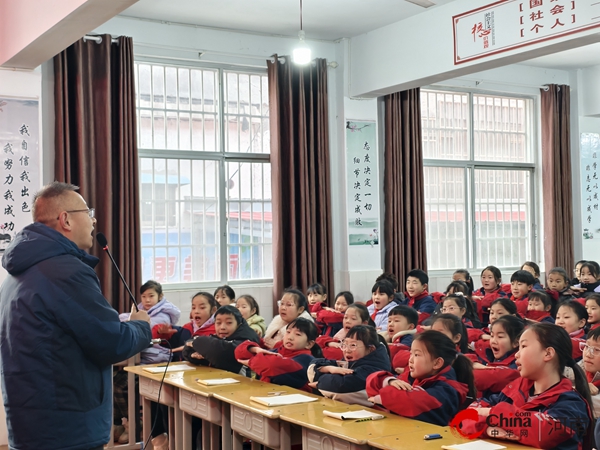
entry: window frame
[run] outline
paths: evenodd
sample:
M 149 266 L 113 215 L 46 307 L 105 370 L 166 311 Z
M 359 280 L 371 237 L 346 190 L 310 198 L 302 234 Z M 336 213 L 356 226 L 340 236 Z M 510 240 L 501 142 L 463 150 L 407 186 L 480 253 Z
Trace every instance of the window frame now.
M 224 126 L 226 115 L 225 110 L 224 73 L 228 71 L 232 72 L 263 75 L 267 75 L 267 68 L 262 69 L 254 66 L 194 62 L 184 59 L 134 55 L 134 64 L 157 64 L 179 68 L 216 70 L 219 84 L 218 89 L 219 108 L 216 116 L 219 123 L 218 137 L 219 145 L 217 151 L 174 150 L 141 148 L 139 144 L 139 124 L 135 124 L 138 141 L 138 167 L 141 167 L 141 158 L 150 158 L 180 160 L 203 160 L 218 161 L 219 184 L 218 190 L 219 232 L 220 236 L 219 245 L 219 263 L 220 279 L 211 281 L 171 282 L 166 281 L 161 283 L 168 286 L 168 290 L 180 290 L 208 288 L 226 284 L 231 286 L 268 285 L 273 284 L 273 278 L 229 279 L 228 226 L 227 211 L 226 168 L 227 162 L 271 163 L 271 153 L 253 153 L 225 152 L 226 127 Z M 136 103 L 136 116 L 139 107 Z M 152 110 L 154 108 L 142 108 Z M 140 215 L 142 213 L 140 204 Z
M 423 155 L 423 167 L 460 168 L 464 169 L 464 180 L 466 247 L 466 267 L 460 267 L 444 269 L 434 269 L 428 272 L 440 276 L 451 275 L 456 269 L 467 269 L 474 277 L 489 264 L 479 265 L 477 259 L 477 253 L 475 209 L 475 170 L 521 170 L 529 172 L 529 178 L 531 221 L 530 228 L 531 242 L 529 243 L 532 261 L 538 261 L 539 245 L 538 225 L 540 217 L 540 212 L 537 206 L 540 202 L 537 186 L 537 174 L 540 169 L 539 164 L 539 131 L 538 127 L 539 115 L 539 96 L 507 92 L 464 87 L 437 85 L 429 85 L 421 88 L 420 93 L 429 91 L 458 93 L 467 95 L 469 108 L 468 125 L 469 159 L 459 160 L 427 158 Z M 529 133 L 528 142 L 531 153 L 531 162 L 506 162 L 474 160 L 475 153 L 474 144 L 475 139 L 474 124 L 474 95 L 484 95 L 520 99 L 531 101 L 526 120 L 529 126 Z M 521 266 L 510 266 L 506 267 L 497 267 L 503 272 L 519 270 Z

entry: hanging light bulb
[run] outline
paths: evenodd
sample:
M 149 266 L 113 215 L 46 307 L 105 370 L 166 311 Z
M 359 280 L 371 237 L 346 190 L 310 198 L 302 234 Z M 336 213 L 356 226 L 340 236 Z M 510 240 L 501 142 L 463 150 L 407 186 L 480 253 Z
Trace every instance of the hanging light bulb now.
M 308 64 L 311 60 L 311 49 L 306 45 L 305 38 L 305 34 L 302 30 L 299 32 L 299 36 L 300 42 L 293 51 L 293 62 L 299 65 L 304 65 Z
M 305 34 L 303 30 L 302 13 L 302 0 L 300 0 L 300 30 L 298 35 L 299 37 L 299 43 L 293 51 L 293 62 L 299 65 L 305 65 L 311 62 L 311 49 L 307 45 L 305 41 Z

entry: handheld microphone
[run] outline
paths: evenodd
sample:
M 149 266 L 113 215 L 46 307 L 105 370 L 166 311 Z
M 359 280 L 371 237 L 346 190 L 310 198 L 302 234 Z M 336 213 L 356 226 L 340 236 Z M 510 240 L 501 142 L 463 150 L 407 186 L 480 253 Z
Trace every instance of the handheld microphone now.
M 151 339 L 150 343 L 153 344 L 159 344 L 164 340 L 160 338 L 155 338 L 157 339 Z
M 108 244 L 106 237 L 103 233 L 96 233 L 96 239 L 102 248 L 108 255 L 119 275 L 121 280 L 125 286 L 130 296 L 133 305 L 136 311 L 138 311 L 137 303 L 132 293 L 116 263 L 109 249 Z

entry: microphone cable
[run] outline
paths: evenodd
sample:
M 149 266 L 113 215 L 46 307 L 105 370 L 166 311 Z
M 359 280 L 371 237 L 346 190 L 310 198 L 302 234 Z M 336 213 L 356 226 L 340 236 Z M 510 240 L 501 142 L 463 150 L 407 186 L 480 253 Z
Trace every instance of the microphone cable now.
M 152 339 L 151 343 L 156 344 L 158 340 L 162 343 L 166 343 L 169 348 L 169 357 L 166 363 L 165 368 L 159 387 L 157 399 L 157 405 L 156 412 L 150 432 L 147 439 L 142 448 L 142 449 L 146 449 L 149 443 L 152 438 L 152 435 L 156 426 L 158 417 L 160 415 L 159 410 L 161 406 L 160 399 L 161 394 L 164 382 L 168 369 L 169 365 L 172 360 L 173 356 L 173 352 L 172 347 L 169 341 L 165 339 Z M 167 413 L 167 421 L 169 415 Z M 152 410 L 150 407 L 150 411 Z

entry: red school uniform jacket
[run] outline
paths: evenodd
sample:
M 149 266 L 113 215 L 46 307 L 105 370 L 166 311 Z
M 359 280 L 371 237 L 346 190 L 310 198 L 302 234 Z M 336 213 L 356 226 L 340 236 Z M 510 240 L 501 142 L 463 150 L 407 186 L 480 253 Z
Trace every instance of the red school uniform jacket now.
M 333 342 L 342 343 L 338 340 L 330 336 L 322 335 L 324 336 L 320 336 L 316 339 L 316 343 L 321 347 L 323 353 L 323 357 L 327 359 L 334 360 L 343 360 L 343 353 L 341 348 L 334 347 L 330 347 L 326 344 Z
M 382 406 L 398 415 L 446 427 L 450 421 L 457 413 L 461 404 L 465 401 L 468 391 L 468 386 L 456 380 L 456 375 L 454 370 L 451 366 L 447 366 L 434 376 L 419 380 L 410 377 L 409 371 L 405 371 L 398 379 L 409 383 L 414 389 L 410 391 L 400 390 L 392 386 L 383 386 L 386 379 L 395 378 L 392 374 L 385 372 L 377 372 L 368 376 L 366 389 L 369 397 L 380 395 Z
M 496 360 L 490 347 L 486 349 L 484 358 L 479 357 L 479 362 L 487 366 L 487 369 L 477 369 L 473 370 L 475 383 L 478 393 L 478 397 L 486 397 L 500 392 L 512 381 L 519 378 L 520 374 L 516 367 L 515 355 L 518 349 L 509 352 L 502 357 Z
M 492 427 L 497 424 L 503 429 L 510 432 L 515 436 L 519 436 L 519 443 L 537 448 L 549 448 L 561 450 L 572 449 L 582 449 L 582 445 L 585 438 L 586 431 L 592 422 L 592 416 L 586 401 L 573 389 L 570 379 L 562 378 L 560 382 L 541 394 L 532 397 L 533 380 L 518 378 L 512 382 L 499 394 L 494 395 L 471 405 L 471 407 L 491 407 L 490 413 L 487 418 L 480 416 L 478 421 L 462 420 L 462 431 L 467 434 L 473 434 L 479 431 L 486 431 L 489 422 Z
M 399 332 L 394 337 L 393 342 L 389 344 L 390 356 L 392 360 L 392 369 L 400 368 L 404 368 L 408 365 L 408 361 L 410 357 L 410 351 L 412 343 L 414 337 L 414 333 Z
M 555 321 L 553 317 L 551 316 L 549 312 L 545 311 L 539 311 L 527 310 L 524 316 L 526 319 L 531 320 L 537 322 L 543 322 L 554 323 Z
M 528 296 L 520 297 L 522 298 L 517 299 L 512 295 L 509 296 L 510 300 L 514 302 L 517 308 L 517 312 L 522 318 L 527 313 L 528 301 Z
M 255 354 L 248 351 L 252 347 L 259 345 L 251 341 L 246 341 L 235 348 L 235 355 L 236 359 L 249 359 L 248 366 L 260 377 L 261 381 L 288 386 L 298 389 L 302 389 L 311 392 L 308 386 L 307 369 L 314 358 L 309 350 L 303 350 L 291 351 L 282 346 L 278 347 L 271 354 L 261 353 Z
M 339 331 L 342 327 L 343 322 L 344 314 L 336 311 L 332 311 L 324 309 L 321 309 L 317 314 L 317 322 L 321 324 L 323 328 L 322 335 L 332 336 Z
M 486 293 L 483 287 L 473 293 L 473 296 L 478 297 L 483 297 L 480 299 L 475 299 L 477 309 L 477 313 L 481 322 L 486 323 L 488 322 L 487 318 L 488 318 L 490 308 L 492 303 L 497 299 L 503 297 L 507 297 L 507 295 L 500 286 L 495 290 L 489 293 Z
M 583 353 L 580 347 L 580 342 L 586 342 L 586 336 L 584 328 L 576 331 L 569 334 L 572 342 L 572 358 L 576 361 L 582 360 Z
M 407 300 L 407 306 L 414 308 L 419 314 L 418 324 L 420 324 L 429 317 L 435 311 L 436 304 L 432 296 L 431 296 L 426 289 L 424 292 L 413 298 L 408 295 L 408 291 L 404 293 Z

